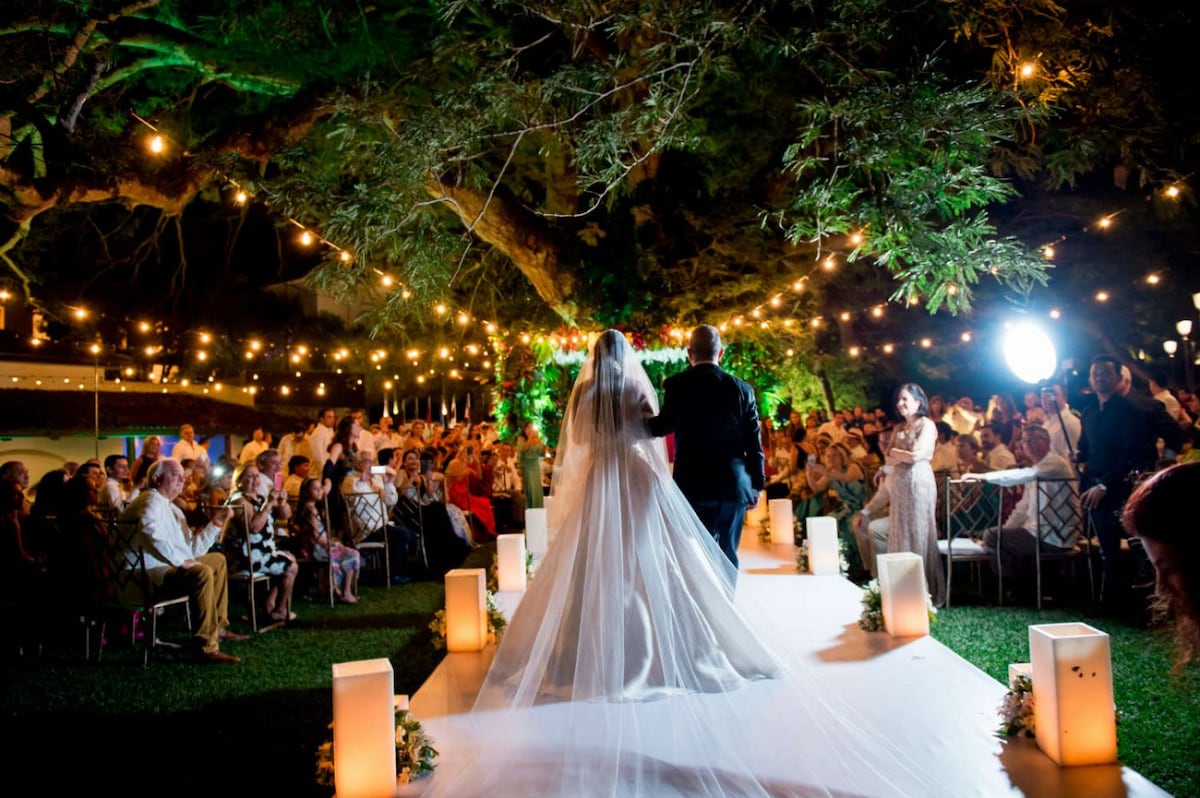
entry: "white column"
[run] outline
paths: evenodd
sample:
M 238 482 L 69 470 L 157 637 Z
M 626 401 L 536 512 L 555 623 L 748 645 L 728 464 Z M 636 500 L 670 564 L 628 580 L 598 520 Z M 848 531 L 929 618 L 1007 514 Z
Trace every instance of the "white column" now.
M 335 790 L 339 798 L 374 798 L 394 795 L 397 781 L 395 738 L 394 683 L 393 668 L 387 658 L 337 663 L 332 666 L 333 732 L 333 753 Z
M 837 523 L 836 519 L 827 516 L 807 517 L 805 527 L 809 548 L 809 560 L 810 572 L 815 575 L 837 575 L 839 571 L 839 553 Z
M 881 590 L 881 606 L 886 630 L 893 636 L 902 637 L 923 636 L 929 634 L 929 621 L 923 559 L 911 551 L 877 555 L 878 576 Z
M 1029 626 L 1029 634 L 1034 700 L 1034 719 L 1037 745 L 1059 765 L 1088 765 L 1117 762 L 1117 737 L 1111 669 L 1110 639 L 1106 633 L 1081 622 Z
M 448 652 L 467 652 L 480 651 L 485 647 L 487 638 L 486 583 L 485 568 L 470 569 L 452 569 L 445 574 L 446 625 L 446 642 Z

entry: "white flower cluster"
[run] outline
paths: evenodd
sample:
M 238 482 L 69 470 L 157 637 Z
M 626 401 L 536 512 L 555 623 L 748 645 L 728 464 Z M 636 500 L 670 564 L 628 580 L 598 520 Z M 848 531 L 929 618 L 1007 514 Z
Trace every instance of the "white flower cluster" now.
M 1001 705 L 997 709 L 1001 722 L 996 734 L 1001 737 L 1014 736 L 1035 737 L 1034 702 L 1031 678 L 1026 675 L 1015 675 Z

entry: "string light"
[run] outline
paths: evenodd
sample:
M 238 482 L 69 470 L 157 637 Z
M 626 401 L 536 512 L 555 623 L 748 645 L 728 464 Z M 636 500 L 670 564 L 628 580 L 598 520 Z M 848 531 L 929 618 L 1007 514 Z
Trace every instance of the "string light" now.
M 1107 302 L 1110 297 L 1109 293 L 1105 291 L 1100 291 L 1095 294 L 1095 299 L 1099 302 Z
M 311 246 L 314 242 L 314 236 L 307 230 L 303 230 L 298 239 L 300 244 L 306 247 Z
M 1027 80 L 1033 78 L 1037 72 L 1036 64 L 1032 62 L 1023 62 L 1019 68 L 1018 73 L 1021 78 Z
M 1156 273 L 1150 273 L 1144 280 L 1150 285 L 1158 285 L 1160 281 L 1160 276 Z
M 1173 200 L 1179 198 L 1182 192 L 1178 185 L 1174 184 L 1171 184 L 1163 191 L 1167 198 Z
M 248 194 L 243 190 L 239 189 L 234 195 L 234 202 L 239 205 L 245 205 L 248 200 Z
M 166 149 L 166 140 L 159 134 L 155 134 L 148 137 L 146 145 L 148 150 L 153 154 L 160 155 L 164 153 Z

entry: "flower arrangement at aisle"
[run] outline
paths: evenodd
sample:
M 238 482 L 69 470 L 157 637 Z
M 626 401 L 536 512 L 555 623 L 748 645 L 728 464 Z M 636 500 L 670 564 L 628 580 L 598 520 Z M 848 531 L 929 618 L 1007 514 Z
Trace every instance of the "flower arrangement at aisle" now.
M 882 630 L 885 626 L 882 611 L 882 596 L 880 584 L 878 578 L 872 578 L 863 589 L 863 595 L 861 601 L 863 607 L 858 624 L 864 631 L 873 632 Z M 937 620 L 937 610 L 933 603 L 931 595 L 926 592 L 926 607 L 931 625 Z
M 878 578 L 872 578 L 863 589 L 863 595 L 861 601 L 863 607 L 859 621 L 859 627 L 866 631 L 871 632 L 880 631 L 884 627 L 882 611 L 882 595 Z
M 1017 674 L 1012 677 L 1009 689 L 1006 693 L 1002 703 L 997 709 L 1001 722 L 996 732 L 997 737 L 1022 736 L 1028 738 L 1035 738 L 1034 705 L 1031 676 L 1024 674 Z
M 495 603 L 493 590 L 489 584 L 486 596 L 487 622 L 487 644 L 498 644 L 502 638 L 507 625 L 507 620 L 503 613 L 499 610 Z M 444 650 L 446 646 L 446 635 L 447 631 L 445 610 L 441 609 L 435 612 L 429 625 L 429 629 L 433 632 L 432 643 L 436 650 Z
M 395 742 L 398 783 L 406 783 L 432 773 L 436 767 L 435 761 L 439 754 L 417 718 L 407 709 L 397 705 L 395 709 Z M 331 739 L 322 744 L 317 750 L 317 781 L 319 785 L 334 787 L 333 743 Z

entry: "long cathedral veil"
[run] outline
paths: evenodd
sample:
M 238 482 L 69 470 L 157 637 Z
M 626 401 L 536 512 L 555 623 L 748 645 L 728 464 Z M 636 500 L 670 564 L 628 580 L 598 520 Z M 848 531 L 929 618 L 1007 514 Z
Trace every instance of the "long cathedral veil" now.
M 672 481 L 663 442 L 648 435 L 644 419 L 659 412 L 654 388 L 624 336 L 612 329 L 600 335 L 582 367 L 566 408 L 552 485 L 549 524 L 555 536 L 497 650 L 472 712 L 451 721 L 455 750 L 445 755 L 428 793 L 432 796 L 506 796 L 767 798 L 771 796 L 932 795 L 937 791 L 898 751 L 829 700 L 803 664 L 767 642 L 772 630 L 758 631 L 734 605 L 734 570 Z M 788 746 L 796 728 L 821 745 Z

